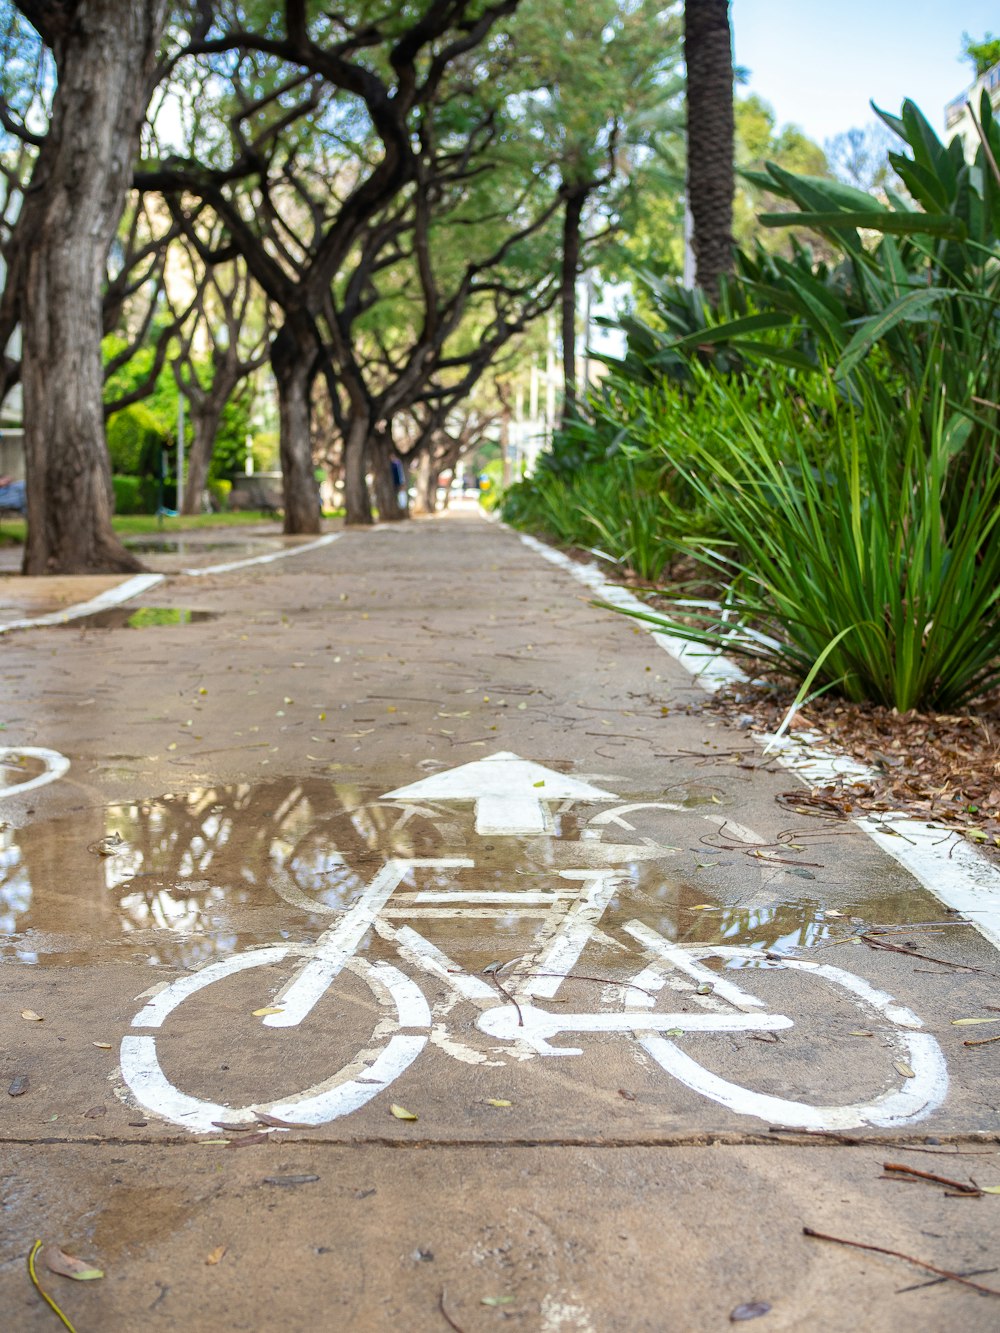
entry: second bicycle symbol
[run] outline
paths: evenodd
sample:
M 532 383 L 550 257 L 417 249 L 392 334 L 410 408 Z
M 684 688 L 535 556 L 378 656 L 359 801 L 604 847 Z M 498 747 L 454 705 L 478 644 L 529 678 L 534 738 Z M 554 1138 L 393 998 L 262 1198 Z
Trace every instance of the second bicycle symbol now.
M 467 1064 L 578 1058 L 590 1044 L 610 1039 L 631 1043 L 645 1063 L 736 1114 L 784 1126 L 829 1130 L 905 1125 L 929 1115 L 946 1097 L 948 1080 L 942 1052 L 915 1013 L 850 971 L 800 958 L 768 959 L 758 950 L 719 943 L 680 945 L 638 918 L 608 913 L 639 864 L 669 857 L 675 849 L 648 838 L 632 842 L 607 842 L 607 830 L 633 832 L 636 810 L 676 811 L 667 801 L 620 805 L 616 794 L 503 752 L 388 792 L 379 802 L 405 809 L 419 803 L 473 803 L 478 839 L 549 839 L 548 869 L 500 888 L 483 888 L 475 838 L 467 856 L 390 857 L 346 910 L 324 907 L 278 873 L 273 887 L 294 906 L 333 918 L 314 942 L 281 942 L 232 954 L 166 986 L 148 999 L 121 1045 L 121 1073 L 132 1095 L 146 1110 L 194 1132 L 211 1132 L 220 1121 L 253 1123 L 259 1112 L 295 1124 L 317 1125 L 348 1115 L 387 1091 L 429 1046 Z M 185 1003 L 205 1005 L 210 988 L 260 975 L 260 1024 L 285 1032 L 284 1040 L 318 1039 L 323 1049 L 339 1049 L 322 1003 L 348 982 L 368 995 L 370 1030 L 361 1044 L 303 1089 L 285 1091 L 285 1067 L 260 1069 L 260 1097 L 239 1107 L 179 1086 L 164 1070 L 160 1040 Z M 755 1089 L 719 1072 L 720 1060 L 705 1058 L 704 1036 L 781 1038 L 804 1021 L 818 1024 L 828 1003 L 848 1004 L 879 1039 L 880 1063 L 869 1086 L 829 1105 L 821 1092 L 839 1080 L 805 1078 L 791 1093 Z M 528 948 L 476 971 L 462 965 L 462 933 L 470 924 L 506 942 L 514 925 L 527 932 Z M 582 807 L 578 840 L 555 839 L 555 809 Z M 823 991 L 822 1001 L 792 1012 L 787 998 L 802 994 L 802 982 Z

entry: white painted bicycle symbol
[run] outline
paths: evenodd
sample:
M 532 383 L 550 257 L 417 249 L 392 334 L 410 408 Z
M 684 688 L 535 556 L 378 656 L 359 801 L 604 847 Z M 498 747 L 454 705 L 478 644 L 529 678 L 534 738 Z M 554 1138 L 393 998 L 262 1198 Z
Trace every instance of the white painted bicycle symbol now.
M 0 747 L 0 770 L 8 768 L 19 774 L 25 769 L 25 759 L 34 767 L 40 767 L 40 771 L 31 776 L 26 776 L 5 786 L 0 786 L 0 799 L 33 790 L 56 780 L 65 774 L 70 768 L 70 761 L 57 751 L 45 747 L 23 746 Z
M 635 918 L 611 935 L 601 920 L 623 881 L 622 862 L 652 858 L 665 850 L 641 844 L 616 846 L 599 840 L 608 825 L 631 828 L 623 816 L 637 806 L 621 806 L 595 816 L 581 841 L 553 843 L 579 864 L 553 870 L 546 889 L 509 891 L 463 887 L 477 866 L 472 857 L 390 858 L 347 911 L 334 911 L 280 881 L 277 890 L 293 904 L 338 918 L 313 944 L 282 943 L 246 950 L 178 979 L 149 999 L 121 1044 L 121 1073 L 134 1097 L 147 1110 L 195 1132 L 209 1132 L 216 1122 L 253 1121 L 259 1111 L 298 1124 L 321 1124 L 349 1114 L 386 1090 L 430 1043 L 460 1060 L 480 1063 L 579 1055 L 588 1036 L 614 1033 L 638 1043 L 657 1066 L 694 1091 L 732 1110 L 782 1126 L 834 1130 L 910 1123 L 931 1113 L 944 1100 L 948 1082 L 943 1052 L 912 1011 L 853 973 L 831 965 L 787 958 L 771 963 L 756 948 L 717 945 L 679 946 Z M 370 990 L 377 1014 L 370 1039 L 348 1062 L 312 1087 L 237 1108 L 185 1093 L 172 1084 L 160 1064 L 156 1034 L 183 1003 L 213 985 L 256 969 L 279 967 L 291 972 L 260 1020 L 268 1029 L 299 1029 L 342 974 L 357 978 Z M 864 1013 L 866 1025 L 880 1035 L 888 1067 L 884 1087 L 868 1100 L 828 1106 L 780 1097 L 732 1083 L 694 1060 L 674 1039 L 685 1034 L 766 1034 L 792 1029 L 796 1021 L 735 982 L 730 964 L 754 964 L 741 978 L 780 968 L 833 987 Z M 539 834 L 550 825 L 547 800 L 617 800 L 610 794 L 503 753 L 388 794 L 385 800 L 475 799 L 478 832 Z M 491 979 L 468 971 L 411 924 L 413 920 L 453 921 L 460 915 L 498 919 L 541 918 L 532 953 L 507 965 Z M 594 1010 L 559 1010 L 559 994 L 589 944 L 641 963 L 623 979 L 606 980 Z M 364 940 L 377 937 L 394 959 L 358 956 Z M 488 774 L 487 794 L 461 786 L 471 769 Z M 456 1019 L 461 1005 L 470 1006 L 474 1021 Z

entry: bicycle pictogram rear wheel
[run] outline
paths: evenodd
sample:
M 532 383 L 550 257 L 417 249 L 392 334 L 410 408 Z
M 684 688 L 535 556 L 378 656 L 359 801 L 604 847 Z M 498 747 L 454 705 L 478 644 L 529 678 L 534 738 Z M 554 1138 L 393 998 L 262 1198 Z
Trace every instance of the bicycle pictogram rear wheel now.
M 680 949 L 663 941 L 664 961 L 654 961 L 635 976 L 623 995 L 626 1010 L 654 1009 L 656 995 L 665 988 L 676 1002 L 677 960 L 683 954 L 691 974 L 715 976 L 713 995 L 699 998 L 694 984 L 688 987 L 689 996 L 709 1008 L 727 1004 L 748 1010 L 768 1008 L 786 1014 L 790 1007 L 783 1000 L 773 1003 L 743 989 L 748 985 L 766 995 L 765 976 L 770 972 L 792 974 L 831 986 L 838 997 L 861 1011 L 868 1035 L 878 1042 L 871 1055 L 885 1070 L 881 1087 L 871 1096 L 843 1104 L 820 1104 L 818 1099 L 800 1101 L 747 1087 L 706 1067 L 673 1039 L 656 1032 L 636 1032 L 642 1047 L 663 1070 L 694 1091 L 742 1115 L 750 1115 L 771 1124 L 804 1129 L 848 1130 L 863 1126 L 894 1127 L 924 1118 L 943 1103 L 949 1081 L 941 1047 L 911 1010 L 855 974 L 835 966 L 788 958 L 773 962 L 764 959 L 759 950 L 741 947 L 710 946 Z M 753 967 L 710 974 L 698 965 L 709 959 L 749 964 Z M 790 1013 L 794 1030 L 814 1021 L 823 1008 L 803 1016 Z M 775 1060 L 782 1059 L 784 1034 L 774 1034 L 773 1043 L 758 1049 L 775 1051 Z M 632 933 L 648 946 L 655 933 L 638 926 Z M 818 1058 L 819 1082 L 836 1083 L 838 1078 L 823 1070 Z
M 124 1036 L 121 1048 L 121 1073 L 133 1096 L 145 1109 L 194 1132 L 211 1132 L 215 1122 L 253 1122 L 257 1110 L 299 1124 L 320 1124 L 353 1112 L 388 1087 L 412 1062 L 427 1043 L 432 1018 L 425 997 L 417 985 L 390 963 L 353 957 L 343 967 L 363 981 L 371 991 L 381 1018 L 376 1022 L 369 1047 L 359 1050 L 354 1058 L 320 1082 L 295 1093 L 262 1098 L 239 1108 L 194 1096 L 175 1087 L 161 1067 L 155 1032 Z M 293 957 L 310 956 L 309 947 L 279 944 L 238 954 L 177 980 L 153 997 L 134 1019 L 133 1027 L 157 1030 L 184 1001 L 213 984 L 257 967 L 271 967 Z M 295 1027 L 284 1029 L 294 1041 Z

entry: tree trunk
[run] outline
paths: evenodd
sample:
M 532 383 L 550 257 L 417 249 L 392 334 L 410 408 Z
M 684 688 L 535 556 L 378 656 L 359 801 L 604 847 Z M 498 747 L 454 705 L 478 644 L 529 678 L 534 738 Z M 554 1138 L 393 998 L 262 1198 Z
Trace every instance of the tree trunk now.
M 436 484 L 437 472 L 433 458 L 433 446 L 428 446 L 420 453 L 416 468 L 415 503 L 416 512 L 424 514 L 433 514 L 436 509 Z
M 282 475 L 285 533 L 299 535 L 320 533 L 322 514 L 318 487 L 313 470 L 310 424 L 312 386 L 316 356 L 316 350 L 311 340 L 286 322 L 271 344 L 271 360 L 279 395 L 279 447 Z
M 125 550 L 112 529 L 113 496 L 102 405 L 103 383 L 100 346 L 103 333 L 101 289 L 107 254 L 126 199 L 153 66 L 167 6 L 166 0 L 138 0 L 124 6 L 117 0 L 35 7 L 54 53 L 58 79 L 49 131 L 39 153 L 29 189 L 30 203 L 23 210 L 13 239 L 11 273 L 17 275 L 23 344 L 23 379 L 28 535 L 22 569 L 26 575 L 141 570 L 141 564 Z
M 391 522 L 403 520 L 409 517 L 408 510 L 399 504 L 399 489 L 392 465 L 394 446 L 391 433 L 387 427 L 374 430 L 369 442 L 369 453 L 375 488 L 375 499 L 380 521 Z
M 696 281 L 713 303 L 718 301 L 721 277 L 733 270 L 732 212 L 734 188 L 733 142 L 734 136 L 732 51 L 728 0 L 686 0 L 684 15 L 684 51 L 687 73 L 687 193 L 693 228 L 692 244 L 696 263 Z
M 351 416 L 345 436 L 343 454 L 345 513 L 345 523 L 350 524 L 361 524 L 370 525 L 373 521 L 371 502 L 366 477 L 368 457 L 367 449 L 370 423 L 367 414 Z
M 209 398 L 196 409 L 189 401 L 193 430 L 192 445 L 188 455 L 183 504 L 181 511 L 184 515 L 195 515 L 202 512 L 202 501 L 224 404 Z
M 567 196 L 564 210 L 560 305 L 564 392 L 562 422 L 563 428 L 577 416 L 576 341 L 576 287 L 580 257 L 580 232 L 583 207 L 589 191 L 581 188 Z

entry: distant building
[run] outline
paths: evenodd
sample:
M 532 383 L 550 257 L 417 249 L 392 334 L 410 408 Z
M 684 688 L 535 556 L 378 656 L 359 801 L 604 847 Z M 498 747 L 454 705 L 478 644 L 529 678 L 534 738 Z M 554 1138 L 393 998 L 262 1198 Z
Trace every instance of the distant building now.
M 947 104 L 945 108 L 945 124 L 948 140 L 956 133 L 961 135 L 967 158 L 973 158 L 980 145 L 980 140 L 968 106 L 970 102 L 978 120 L 982 91 L 987 91 L 994 111 L 1000 110 L 1000 61 L 988 69 L 967 90 Z

